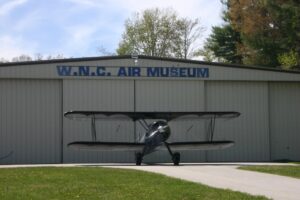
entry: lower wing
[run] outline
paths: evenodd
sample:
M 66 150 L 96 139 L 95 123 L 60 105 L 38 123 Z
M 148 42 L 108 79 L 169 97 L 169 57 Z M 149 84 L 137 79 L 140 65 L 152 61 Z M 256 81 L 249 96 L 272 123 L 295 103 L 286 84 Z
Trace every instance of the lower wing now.
M 234 142 L 232 141 L 214 141 L 210 142 L 183 142 L 167 143 L 172 150 L 219 150 L 224 149 L 230 147 L 234 145 Z
M 73 142 L 68 144 L 68 148 L 69 147 L 82 150 L 87 150 L 106 151 L 142 151 L 145 145 L 144 143 L 140 143 L 122 142 L 102 142 L 82 141 L 76 141 L 78 142 Z

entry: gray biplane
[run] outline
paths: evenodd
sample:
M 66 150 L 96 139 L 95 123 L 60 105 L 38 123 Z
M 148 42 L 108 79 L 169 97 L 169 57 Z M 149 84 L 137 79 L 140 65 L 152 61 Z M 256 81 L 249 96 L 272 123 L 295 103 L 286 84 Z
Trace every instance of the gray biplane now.
M 216 118 L 223 118 L 227 119 L 239 117 L 240 113 L 238 112 L 112 112 L 90 111 L 69 111 L 64 114 L 65 117 L 69 119 L 80 119 L 89 118 L 91 121 L 91 129 L 92 141 L 77 141 L 68 144 L 68 147 L 79 149 L 87 150 L 110 151 L 135 151 L 136 165 L 141 165 L 143 157 L 155 151 L 163 149 L 167 149 L 175 166 L 180 164 L 180 153 L 173 151 L 186 150 L 216 150 L 228 148 L 235 143 L 232 141 L 215 141 L 213 140 Z M 138 121 L 145 130 L 144 136 L 137 142 L 105 142 L 97 141 L 96 134 L 96 120 L 102 120 L 113 119 L 123 119 L 127 120 Z M 182 119 L 186 120 L 201 119 L 205 119 L 209 120 L 209 129 L 208 129 L 210 137 L 208 141 L 169 142 L 167 141 L 171 134 L 170 126 L 168 124 L 169 121 L 174 120 L 180 120 Z M 145 119 L 155 119 L 157 120 L 149 124 L 148 124 Z

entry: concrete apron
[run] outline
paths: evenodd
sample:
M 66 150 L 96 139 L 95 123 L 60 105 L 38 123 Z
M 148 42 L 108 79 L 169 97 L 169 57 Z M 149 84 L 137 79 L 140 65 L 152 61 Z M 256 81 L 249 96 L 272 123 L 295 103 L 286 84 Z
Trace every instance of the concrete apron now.
M 227 164 L 223 165 L 218 164 L 214 165 L 205 164 L 203 165 L 196 165 L 182 165 L 178 167 L 170 166 L 146 166 L 148 165 L 140 166 L 111 166 L 114 167 L 141 170 L 163 174 L 168 176 L 203 184 L 213 187 L 243 192 L 254 195 L 262 195 L 272 199 L 287 200 L 300 200 L 300 179 L 286 177 L 282 176 L 236 169 L 239 165 L 231 165 Z

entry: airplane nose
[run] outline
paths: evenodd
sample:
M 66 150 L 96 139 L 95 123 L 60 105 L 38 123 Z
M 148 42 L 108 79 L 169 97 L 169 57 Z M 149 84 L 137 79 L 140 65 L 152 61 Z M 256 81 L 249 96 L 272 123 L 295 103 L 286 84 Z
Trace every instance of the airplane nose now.
M 159 126 L 158 128 L 158 131 L 161 133 L 166 131 L 167 129 L 168 131 L 169 126 L 167 125 L 163 126 Z

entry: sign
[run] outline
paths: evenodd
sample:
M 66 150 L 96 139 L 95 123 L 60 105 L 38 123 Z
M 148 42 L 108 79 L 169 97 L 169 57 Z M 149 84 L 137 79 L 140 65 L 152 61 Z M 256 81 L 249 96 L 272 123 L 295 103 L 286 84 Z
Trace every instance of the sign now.
M 168 77 L 191 78 L 209 78 L 209 68 L 183 67 L 125 67 L 116 67 L 94 66 L 77 66 L 61 65 L 57 65 L 57 74 L 60 76 L 72 76 L 95 77 L 152 77 Z

